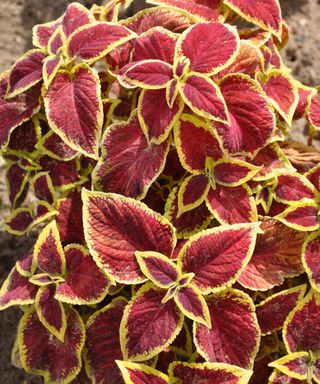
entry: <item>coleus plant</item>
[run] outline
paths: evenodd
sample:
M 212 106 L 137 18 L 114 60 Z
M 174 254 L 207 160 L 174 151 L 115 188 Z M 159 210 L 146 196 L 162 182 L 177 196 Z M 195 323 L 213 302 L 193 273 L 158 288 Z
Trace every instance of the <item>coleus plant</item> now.
M 133 0 L 112 0 L 103 6 L 94 6 L 89 10 L 77 3 L 71 3 L 59 19 L 33 27 L 33 47 L 0 77 L 0 148 L 7 167 L 6 179 L 11 212 L 4 221 L 5 230 L 16 235 L 38 232 L 34 247 L 16 263 L 0 290 L 0 310 L 17 304 L 23 311 L 12 352 L 12 364 L 43 378 L 45 383 L 154 384 L 279 384 L 320 383 L 320 243 L 319 212 L 320 190 L 320 152 L 311 144 L 320 126 L 320 97 L 318 91 L 295 80 L 279 54 L 288 41 L 289 31 L 277 0 L 149 0 L 149 7 L 126 19 L 125 14 Z M 294 121 L 305 118 L 309 128 L 308 145 L 291 141 L 288 136 Z

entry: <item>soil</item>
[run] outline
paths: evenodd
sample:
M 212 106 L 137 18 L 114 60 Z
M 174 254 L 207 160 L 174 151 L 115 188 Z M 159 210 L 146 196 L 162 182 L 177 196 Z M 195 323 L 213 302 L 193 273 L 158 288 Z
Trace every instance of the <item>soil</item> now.
M 283 55 L 288 66 L 292 68 L 294 76 L 307 85 L 315 86 L 320 84 L 320 72 L 319 68 L 320 56 L 320 0 L 280 0 L 284 15 L 289 24 L 292 34 L 291 39 Z M 61 15 L 66 7 L 71 1 L 65 0 L 0 0 L 0 72 L 9 69 L 16 59 L 31 47 L 31 30 L 33 25 L 54 19 Z M 0 313 L 0 383 L 5 384 L 33 384 L 42 383 L 41 379 L 28 375 L 11 365 L 11 350 L 14 340 L 18 320 L 21 315 L 21 309 L 11 308 Z M 4 174 L 3 164 L 0 164 L 0 286 L 17 259 L 24 255 L 34 242 L 35 235 L 20 238 L 4 233 L 1 224 L 1 220 L 7 209 L 7 201 L 5 197 Z M 306 142 L 303 124 L 297 124 L 293 131 L 294 138 Z M 88 7 L 94 2 L 102 4 L 103 0 L 77 0 Z M 137 6 L 143 5 L 143 0 L 139 0 Z

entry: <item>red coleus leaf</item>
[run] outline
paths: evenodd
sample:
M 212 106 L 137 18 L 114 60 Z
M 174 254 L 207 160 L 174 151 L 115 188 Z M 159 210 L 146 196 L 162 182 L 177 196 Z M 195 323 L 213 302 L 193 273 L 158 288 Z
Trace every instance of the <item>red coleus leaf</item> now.
M 189 318 L 193 320 L 198 323 L 203 324 L 211 329 L 211 323 L 210 316 L 207 304 L 200 291 L 196 287 L 192 286 L 184 286 L 180 288 L 174 297 L 174 300 L 181 311 Z M 181 279 L 184 279 L 183 275 Z
M 14 129 L 10 136 L 10 140 L 8 144 L 8 149 L 19 153 L 24 152 L 33 152 L 37 143 L 41 137 L 41 129 L 39 124 L 39 120 L 35 117 L 32 118 Z
M 275 286 L 282 284 L 285 278 L 292 277 L 299 275 L 303 272 L 303 267 L 301 261 L 301 251 L 303 243 L 307 234 L 293 230 L 274 220 L 267 220 L 262 223 L 261 228 L 264 233 L 258 235 L 255 249 L 249 263 L 239 278 L 239 282 L 244 286 L 253 290 L 268 290 Z
M 35 300 L 35 305 L 36 311 L 40 321 L 46 328 L 47 330 L 63 342 L 67 325 L 66 314 L 62 303 L 55 299 L 56 287 L 52 284 L 40 287 L 37 293 Z M 43 284 L 47 284 L 44 280 Z
M 292 77 L 279 70 L 273 70 L 269 71 L 265 77 L 261 76 L 260 81 L 261 86 L 275 108 L 287 123 L 287 124 L 291 126 L 293 117 L 299 100 L 298 89 L 294 83 Z
M 171 256 L 176 241 L 172 225 L 162 216 L 157 213 L 152 211 L 144 204 L 129 198 L 114 194 L 107 194 L 83 190 L 84 214 L 85 219 L 84 226 L 85 237 L 91 254 L 97 263 L 117 281 L 123 283 L 137 283 L 142 282 L 146 279 L 141 272 L 134 254 L 135 251 L 153 251 L 161 253 L 169 257 Z
M 170 143 L 168 140 L 159 145 L 153 144 L 149 144 L 145 136 L 141 127 L 136 113 L 134 113 L 128 122 L 111 125 L 106 131 L 103 138 L 102 149 L 102 156 L 94 171 L 94 183 L 100 189 L 105 191 L 118 193 L 130 197 L 140 199 L 144 198 L 150 186 L 163 170 Z
M 261 4 L 254 1 L 240 0 L 222 0 L 227 5 L 234 11 L 247 20 L 274 34 L 280 38 L 281 38 L 281 20 L 282 22 L 281 9 L 278 0 L 266 0 Z
M 49 274 L 56 275 L 63 275 L 65 271 L 66 262 L 60 239 L 59 232 L 57 226 L 56 221 L 53 221 L 45 227 L 40 234 L 35 245 L 34 250 L 34 258 L 35 262 L 42 271 Z
M 252 372 L 233 365 L 218 363 L 190 363 L 175 361 L 170 365 L 169 370 L 170 379 L 173 383 L 177 381 L 182 384 L 198 383 L 227 384 L 247 384 Z
M 148 0 L 148 3 L 152 4 L 169 6 L 167 7 L 171 8 L 181 10 L 197 18 L 197 19 L 209 21 L 218 21 L 220 18 L 220 14 L 218 10 L 218 5 L 220 4 L 220 0 L 190 0 L 192 1 L 186 0 Z
M 68 196 L 58 201 L 58 214 L 56 219 L 59 230 L 61 241 L 65 243 L 83 243 L 84 239 L 83 229 L 82 212 L 82 202 L 80 193 L 76 190 L 71 192 Z
M 28 253 L 16 262 L 16 268 L 20 275 L 27 277 L 29 277 L 33 275 L 36 269 L 36 265 L 34 262 L 33 253 L 32 251 Z
M 310 124 L 316 129 L 320 129 L 320 94 L 318 93 L 312 97 L 310 105 L 308 111 L 307 117 Z
M 176 234 L 177 238 L 188 238 L 198 232 L 206 228 L 212 220 L 213 216 L 210 212 L 206 206 L 204 202 L 198 207 L 190 211 L 178 215 L 178 190 L 176 186 L 172 190 L 169 196 L 168 196 L 165 208 L 165 216 L 173 225 L 176 229 Z
M 9 76 L 7 72 L 0 76 L 0 113 L 1 117 L 0 122 L 0 149 L 3 149 L 9 140 L 10 133 L 18 126 L 32 117 L 40 108 L 41 84 L 37 84 L 33 87 L 26 91 L 10 99 L 5 99 L 5 96 L 9 80 Z
M 168 85 L 169 81 L 173 78 L 172 65 L 160 60 L 145 60 L 131 65 L 124 75 L 124 80 L 133 85 L 148 89 L 159 89 L 164 88 Z
M 145 276 L 155 284 L 162 288 L 169 288 L 173 284 L 177 282 L 179 275 L 176 266 L 168 257 L 156 252 L 141 252 L 137 251 L 135 254 L 140 267 Z
M 250 259 L 254 249 L 257 232 L 259 228 L 257 224 L 237 224 L 230 226 L 225 226 L 206 230 L 194 236 L 184 245 L 179 254 L 178 259 L 178 263 L 183 273 L 195 273 L 192 283 L 204 294 L 221 290 L 227 286 L 231 286 L 237 279 L 246 266 Z
M 229 117 L 227 108 L 224 99 L 218 86 L 208 77 L 196 74 L 190 74 L 185 80 L 180 89 L 180 94 L 187 105 L 195 112 L 199 115 L 210 119 L 224 123 L 229 124 Z
M 8 81 L 7 97 L 10 98 L 14 97 L 23 92 L 27 90 L 39 82 L 42 78 L 42 62 L 46 55 L 43 51 L 36 49 L 28 51 L 24 56 L 18 59 L 11 69 Z
M 184 104 L 181 98 L 176 98 L 171 108 L 168 105 L 166 97 L 166 90 L 162 89 L 158 90 L 143 90 L 139 98 L 138 109 L 138 116 L 143 131 L 149 142 L 158 144 L 164 141 L 168 136 L 171 130 L 171 129 L 178 119 L 182 111 Z
M 276 216 L 275 218 L 287 226 L 296 230 L 301 231 L 313 231 L 319 229 L 318 214 L 318 206 L 313 202 L 307 202 L 305 203 L 295 203 L 295 205 L 291 206 L 281 213 Z
M 231 64 L 227 67 L 214 76 L 221 78 L 228 74 L 234 73 L 243 73 L 253 77 L 258 70 L 261 62 L 261 55 L 259 49 L 252 41 L 248 40 L 241 40 L 238 52 Z
M 63 31 L 66 37 L 70 36 L 72 33 L 80 27 L 89 23 L 95 21 L 94 17 L 91 12 L 80 3 L 72 2 L 74 3 L 69 4 L 64 15 L 62 22 Z
M 153 368 L 143 364 L 139 364 L 135 363 L 120 361 L 116 361 L 118 366 L 121 371 L 125 384 L 169 384 L 169 380 L 168 376 L 157 370 Z
M 210 188 L 209 178 L 203 174 L 198 175 L 192 175 L 186 178 L 181 185 L 179 189 L 178 196 L 178 216 L 197 207 L 201 205 L 204 201 L 207 195 Z
M 227 24 L 217 23 L 198 23 L 186 30 L 179 38 L 177 45 L 177 55 L 190 59 L 190 70 L 196 72 L 210 76 L 226 68 L 234 59 L 239 49 L 240 40 L 235 28 Z
M 221 136 L 225 147 L 229 152 L 234 153 L 244 152 L 253 153 L 267 144 L 275 128 L 275 117 L 266 99 L 261 92 L 256 82 L 247 75 L 244 74 L 228 75 L 222 79 L 220 86 L 221 91 L 227 105 L 231 121 L 231 127 L 220 123 L 215 124 L 216 129 Z M 243 99 L 243 94 L 247 95 Z
M 210 313 L 212 328 L 210 329 L 201 324 L 194 323 L 194 341 L 198 351 L 208 362 L 222 362 L 236 365 L 243 368 L 252 368 L 255 357 L 258 351 L 260 340 L 260 330 L 257 321 L 254 305 L 250 297 L 246 294 L 238 290 L 228 289 L 218 294 L 214 294 L 207 299 L 207 303 Z
M 240 160 L 230 159 L 221 159 L 215 163 L 214 168 L 214 176 L 216 180 L 220 185 L 234 187 L 241 185 L 252 178 L 260 169 L 250 164 Z
M 0 310 L 5 309 L 13 305 L 21 305 L 32 304 L 34 301 L 38 287 L 30 283 L 28 277 L 22 276 L 19 272 L 15 266 L 12 270 L 4 282 L 0 290 Z
M 36 148 L 47 154 L 51 157 L 58 160 L 67 161 L 71 160 L 77 156 L 77 151 L 73 149 L 69 146 L 61 139 L 59 135 L 56 134 L 51 130 L 43 136 L 37 143 Z
M 44 98 L 47 118 L 52 129 L 72 148 L 90 157 L 97 158 L 98 154 L 98 141 L 100 137 L 103 120 L 103 110 L 100 92 L 100 87 L 99 78 L 91 68 L 84 64 L 80 64 L 72 69 L 72 74 L 65 71 L 59 72 L 50 86 L 48 92 Z M 86 108 L 82 107 L 86 104 Z
M 40 321 L 35 310 L 32 308 L 25 313 L 20 322 L 18 334 L 20 355 L 23 368 L 28 372 L 44 377 L 45 382 L 60 383 L 64 382 L 67 383 L 77 376 L 81 368 L 81 353 L 85 339 L 85 335 L 84 326 L 81 318 L 75 310 L 70 308 L 67 319 L 67 326 L 63 343 L 57 338 L 53 337 Z
M 47 48 L 48 43 L 50 38 L 56 30 L 61 24 L 62 18 L 59 18 L 59 19 L 49 22 L 42 24 L 38 24 L 34 26 L 32 31 L 33 33 L 33 45 L 40 48 Z
M 282 203 L 288 204 L 297 202 L 301 203 L 311 201 L 315 199 L 315 190 L 311 182 L 305 177 L 297 173 L 283 173 L 277 177 L 277 184 L 274 190 L 276 200 Z
M 282 328 L 286 319 L 286 318 L 291 311 L 303 297 L 305 293 L 306 289 L 306 285 L 302 285 L 279 292 L 269 297 L 265 300 L 260 303 L 256 306 L 256 311 L 259 324 L 262 334 L 269 334 Z
M 162 303 L 166 294 L 165 290 L 155 287 L 151 283 L 143 286 L 131 300 L 125 310 L 120 329 L 120 333 L 121 347 L 124 358 L 133 361 L 144 361 L 153 357 L 170 345 L 181 330 L 184 316 L 178 308 L 173 300 Z
M 132 62 L 138 61 L 152 59 L 160 60 L 169 63 L 173 65 L 175 48 L 177 39 L 177 35 L 161 27 L 155 27 L 150 29 L 142 34 L 134 41 L 134 45 L 132 55 Z
M 123 358 L 120 345 L 119 332 L 120 325 L 124 310 L 127 300 L 122 297 L 116 297 L 110 304 L 96 312 L 89 318 L 86 324 L 86 342 L 84 350 L 84 358 L 86 371 L 89 378 L 94 382 L 102 384 L 116 384 L 121 383 L 121 374 L 116 365 L 115 360 Z
M 320 242 L 319 231 L 318 231 L 311 234 L 307 237 L 302 249 L 302 259 L 303 265 L 308 275 L 309 279 L 311 285 L 315 290 L 320 291 Z
M 297 304 L 293 311 L 289 315 L 286 320 L 283 331 L 283 337 L 288 352 L 291 353 L 299 351 L 310 351 L 318 354 L 320 350 L 320 344 L 318 336 L 319 328 L 319 324 L 318 319 L 320 311 L 320 305 L 319 294 L 312 290 L 311 290 L 305 298 Z
M 306 112 L 307 112 L 311 102 L 311 100 L 314 94 L 316 94 L 316 90 L 313 88 L 306 86 L 298 81 L 297 85 L 299 98 L 298 96 L 298 104 L 296 110 L 294 114 L 294 119 L 297 120 L 305 116 Z
M 72 33 L 67 42 L 67 52 L 71 60 L 76 56 L 83 61 L 92 62 L 98 60 L 110 52 L 115 48 L 136 37 L 134 33 L 124 26 L 106 22 L 95 22 L 90 24 L 84 25 L 78 28 Z M 90 35 L 90 39 L 87 39 L 88 35 Z
M 274 370 L 274 371 L 270 377 L 269 379 L 269 383 L 272 384 L 308 384 L 311 382 L 306 380 L 301 380 L 294 378 L 290 377 L 279 371 L 278 370 Z
M 43 64 L 42 71 L 42 75 L 46 89 L 48 89 L 51 83 L 52 82 L 63 63 L 63 57 L 59 56 L 49 56 L 44 59 Z
M 273 367 L 288 376 L 300 380 L 308 380 L 309 372 L 310 354 L 307 352 L 296 352 L 285 356 L 269 364 L 269 366 Z
M 234 224 L 248 222 L 253 222 L 257 221 L 257 210 L 254 198 L 250 189 L 246 184 L 231 188 L 218 185 L 217 184 L 215 189 L 210 189 L 207 196 L 206 201 L 208 207 L 218 221 L 222 224 Z
M 51 179 L 48 173 L 42 172 L 38 172 L 32 181 L 34 193 L 36 197 L 40 200 L 42 200 L 47 202 L 52 205 L 55 199 L 55 192 L 52 183 Z
M 94 304 L 103 300 L 107 293 L 110 284 L 110 280 L 107 277 L 98 267 L 86 249 L 80 245 L 73 244 L 66 246 L 64 250 L 66 259 L 66 270 L 67 272 L 63 282 L 60 283 L 55 294 L 55 298 L 60 301 L 72 304 Z
M 62 29 L 62 26 L 59 26 L 52 35 L 49 40 L 47 50 L 49 54 L 54 56 L 59 54 L 59 52 L 64 44 L 66 39 Z
M 29 173 L 22 169 L 18 164 L 14 163 L 8 168 L 6 175 L 7 188 L 9 196 L 10 204 L 11 202 L 12 207 L 15 207 L 17 202 L 19 198 L 23 193 L 30 177 Z
M 152 7 L 154 8 L 145 9 L 131 17 L 119 22 L 137 34 L 141 34 L 156 26 L 161 26 L 166 29 L 176 33 L 180 33 L 194 23 L 194 19 L 191 15 L 183 14 L 176 10 L 165 7 Z
M 223 156 L 223 152 L 218 138 L 210 125 L 195 117 L 188 114 L 182 114 L 179 121 L 174 128 L 174 136 L 178 154 L 182 165 L 188 171 L 192 173 L 204 170 L 207 157 L 217 160 Z

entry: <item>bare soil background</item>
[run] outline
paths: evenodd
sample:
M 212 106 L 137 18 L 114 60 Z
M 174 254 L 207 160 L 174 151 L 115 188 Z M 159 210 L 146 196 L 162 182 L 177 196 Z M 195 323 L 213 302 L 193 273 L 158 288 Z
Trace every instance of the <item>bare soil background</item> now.
M 292 33 L 291 40 L 283 53 L 287 65 L 292 68 L 294 76 L 307 85 L 316 86 L 320 84 L 320 0 L 280 0 L 284 16 L 288 22 Z M 31 31 L 33 25 L 55 19 L 63 13 L 65 8 L 72 1 L 64 0 L 0 0 L 0 72 L 9 69 L 16 59 L 32 46 L 31 41 Z M 10 357 L 18 320 L 21 315 L 21 311 L 15 308 L 11 308 L 0 313 L 0 384 L 33 384 L 42 383 L 41 379 L 26 374 L 21 370 L 12 367 Z M 1 225 L 1 219 L 6 211 L 7 201 L 5 197 L 5 175 L 2 162 L 0 165 L 0 286 L 17 259 L 24 255 L 34 242 L 35 235 L 20 238 L 4 233 Z M 304 125 L 298 124 L 293 131 L 294 137 L 305 142 Z M 104 0 L 77 0 L 86 6 L 91 6 L 94 2 L 101 4 Z M 137 0 L 137 8 L 143 4 L 143 0 Z

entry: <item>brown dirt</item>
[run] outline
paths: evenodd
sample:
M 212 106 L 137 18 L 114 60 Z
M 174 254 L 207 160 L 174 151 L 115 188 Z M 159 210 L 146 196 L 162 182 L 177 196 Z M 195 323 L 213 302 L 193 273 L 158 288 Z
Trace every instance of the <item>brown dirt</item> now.
M 319 68 L 320 56 L 320 0 L 280 0 L 284 14 L 290 26 L 292 33 L 291 41 L 285 51 L 284 56 L 288 66 L 292 68 L 294 76 L 306 84 L 315 86 L 320 84 L 320 72 Z M 0 0 L 0 53 L 0 72 L 10 68 L 15 59 L 31 47 L 31 29 L 34 24 L 50 21 L 60 15 L 71 1 L 65 0 Z M 11 366 L 10 355 L 17 325 L 21 313 L 19 309 L 12 308 L 0 313 L 0 383 L 5 384 L 35 384 L 40 383 L 41 379 L 28 376 L 22 371 Z M 34 241 L 34 236 L 18 238 L 4 233 L 0 226 L 0 285 L 16 261 L 28 250 Z M 4 192 L 4 171 L 0 163 L 0 220 L 3 215 L 7 204 Z M 298 124 L 294 130 L 294 137 L 305 142 L 305 136 L 303 135 L 304 125 Z M 94 1 L 89 0 L 77 0 L 86 6 L 90 6 Z

